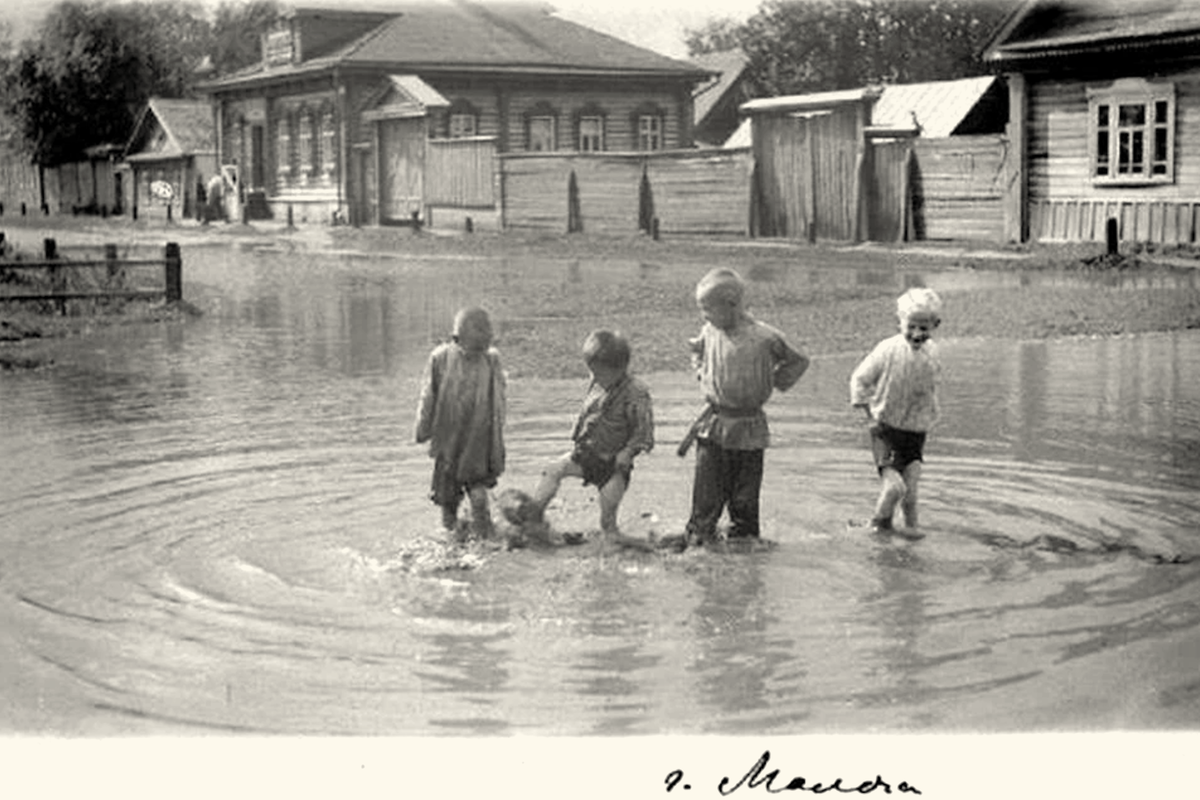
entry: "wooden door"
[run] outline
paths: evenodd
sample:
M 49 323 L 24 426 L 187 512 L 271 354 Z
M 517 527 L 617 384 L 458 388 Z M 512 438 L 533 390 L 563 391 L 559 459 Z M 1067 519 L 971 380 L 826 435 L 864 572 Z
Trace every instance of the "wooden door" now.
M 387 119 L 379 121 L 380 207 L 381 223 L 410 223 L 414 212 L 420 213 L 423 203 L 423 182 L 425 147 L 425 120 L 421 118 L 405 119 Z

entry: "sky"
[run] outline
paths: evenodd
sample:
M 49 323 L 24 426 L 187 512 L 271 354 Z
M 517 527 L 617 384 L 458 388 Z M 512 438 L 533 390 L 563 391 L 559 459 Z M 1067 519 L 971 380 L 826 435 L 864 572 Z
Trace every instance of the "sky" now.
M 547 0 L 564 18 L 671 57 L 686 58 L 685 29 L 702 27 L 709 19 L 730 17 L 741 21 L 753 14 L 762 0 L 613 0 Z M 18 40 L 31 34 L 36 22 L 53 3 L 47 0 L 0 0 L 0 18 L 12 23 Z M 305 5 L 364 5 L 353 0 L 305 0 Z M 380 0 L 368 0 L 371 5 L 381 5 Z M 203 0 L 207 4 L 215 5 L 218 0 Z

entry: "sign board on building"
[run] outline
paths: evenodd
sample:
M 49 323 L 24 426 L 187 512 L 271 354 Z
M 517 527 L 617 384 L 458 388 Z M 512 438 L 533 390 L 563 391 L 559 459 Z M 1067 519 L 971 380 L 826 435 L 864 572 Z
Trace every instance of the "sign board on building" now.
M 293 59 L 293 43 L 291 29 L 281 29 L 268 32 L 264 38 L 264 59 L 267 66 L 272 66 L 290 64 Z

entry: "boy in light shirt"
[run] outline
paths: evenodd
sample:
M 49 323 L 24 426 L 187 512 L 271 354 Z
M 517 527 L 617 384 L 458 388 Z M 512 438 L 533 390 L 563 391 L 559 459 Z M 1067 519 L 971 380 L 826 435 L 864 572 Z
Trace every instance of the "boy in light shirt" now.
M 942 302 L 935 292 L 926 287 L 907 290 L 896 302 L 901 332 L 880 342 L 853 371 L 850 381 L 851 406 L 863 409 L 869 421 L 873 456 L 882 483 L 871 523 L 873 532 L 886 533 L 894 530 L 893 515 L 898 504 L 902 509 L 907 527 L 916 536 L 918 487 L 923 460 L 923 450 L 927 433 L 937 419 L 939 410 L 936 392 L 940 374 L 940 366 L 931 336 L 940 323 Z

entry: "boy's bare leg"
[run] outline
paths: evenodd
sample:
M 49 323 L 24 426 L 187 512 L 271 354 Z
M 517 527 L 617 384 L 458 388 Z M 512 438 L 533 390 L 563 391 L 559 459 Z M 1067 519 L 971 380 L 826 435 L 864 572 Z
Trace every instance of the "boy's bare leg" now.
M 550 463 L 543 471 L 532 497 L 537 520 L 541 520 L 546 508 L 556 495 L 562 481 L 565 477 L 572 476 L 579 477 L 582 473 L 581 468 L 571 458 L 569 453 Z
M 893 468 L 885 467 L 881 474 L 881 491 L 876 504 L 873 521 L 878 524 L 885 522 L 890 525 L 897 505 L 903 500 L 907 492 L 905 481 L 901 474 Z
M 917 506 L 918 492 L 918 486 L 922 470 L 922 462 L 914 461 L 905 468 L 903 475 L 903 480 L 906 490 L 901 501 L 901 507 L 903 511 L 907 527 L 913 529 L 917 528 L 918 522 Z
M 458 503 L 446 504 L 441 506 L 442 514 L 442 522 L 443 526 L 447 531 L 454 532 L 457 525 L 457 509 Z
M 606 535 L 615 535 L 619 534 L 617 522 L 619 507 L 627 488 L 627 481 L 621 473 L 617 471 L 599 491 L 600 519 L 601 531 Z
M 472 511 L 472 532 L 478 537 L 482 539 L 490 538 L 494 532 L 493 524 L 491 518 L 487 487 L 477 486 L 470 489 L 468 493 Z

